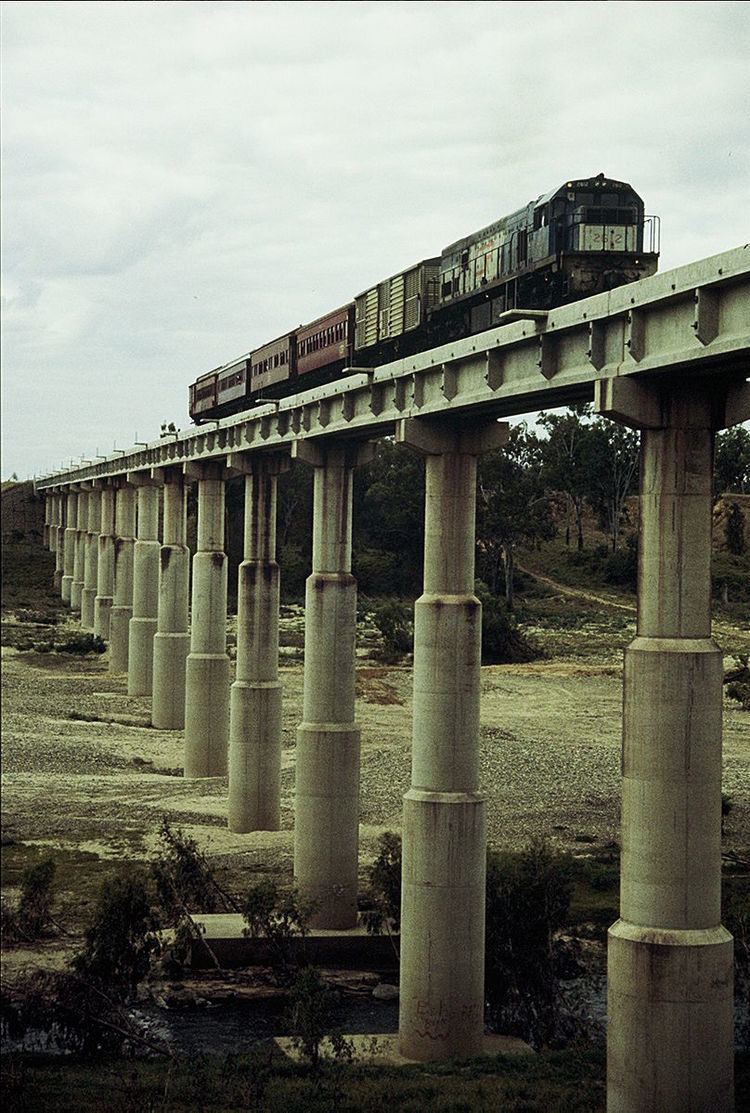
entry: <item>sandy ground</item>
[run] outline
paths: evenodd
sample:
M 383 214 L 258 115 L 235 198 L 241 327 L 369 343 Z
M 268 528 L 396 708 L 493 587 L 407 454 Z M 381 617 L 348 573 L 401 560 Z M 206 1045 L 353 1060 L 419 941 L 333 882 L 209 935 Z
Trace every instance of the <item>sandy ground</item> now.
M 148 699 L 127 697 L 125 677 L 109 677 L 106 656 L 80 659 L 3 648 L 3 837 L 6 845 L 55 848 L 89 864 L 146 859 L 154 852 L 161 816 L 187 831 L 218 864 L 251 873 L 292 870 L 295 746 L 295 729 L 301 718 L 303 670 L 300 660 L 284 666 L 282 831 L 235 835 L 226 830 L 226 780 L 185 781 L 181 776 L 182 734 L 151 729 Z M 490 845 L 511 848 L 542 832 L 566 847 L 619 838 L 621 671 L 615 659 L 602 665 L 560 658 L 527 665 L 490 666 L 482 669 L 481 790 L 486 794 Z M 409 784 L 411 733 L 411 671 L 359 661 L 357 717 L 362 730 L 361 866 L 372 860 L 380 832 L 400 829 L 402 796 Z M 726 847 L 745 852 L 750 845 L 750 716 L 726 700 L 724 724 L 724 788 L 734 805 L 726 823 Z M 59 879 L 75 895 L 75 868 Z

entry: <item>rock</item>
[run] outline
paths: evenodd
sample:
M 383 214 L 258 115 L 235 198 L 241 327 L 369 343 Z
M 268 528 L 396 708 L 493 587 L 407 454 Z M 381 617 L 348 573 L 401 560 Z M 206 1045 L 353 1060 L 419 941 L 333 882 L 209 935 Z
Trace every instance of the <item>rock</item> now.
M 397 986 L 386 983 L 381 983 L 372 990 L 372 998 L 383 1001 L 393 1001 L 398 999 L 399 995 L 399 990 Z

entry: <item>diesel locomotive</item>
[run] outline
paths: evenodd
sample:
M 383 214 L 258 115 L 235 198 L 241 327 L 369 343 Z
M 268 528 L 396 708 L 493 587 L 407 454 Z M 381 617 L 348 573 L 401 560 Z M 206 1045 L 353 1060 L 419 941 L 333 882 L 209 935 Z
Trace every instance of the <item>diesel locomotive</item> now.
M 552 308 L 654 274 L 659 254 L 659 217 L 645 215 L 643 201 L 628 183 L 599 176 L 572 180 L 492 224 L 446 247 L 438 257 L 428 258 L 370 287 L 345 305 L 199 377 L 190 387 L 190 416 L 196 423 L 233 414 L 263 401 L 295 393 L 338 377 L 345 368 L 375 366 L 500 325 L 508 310 Z

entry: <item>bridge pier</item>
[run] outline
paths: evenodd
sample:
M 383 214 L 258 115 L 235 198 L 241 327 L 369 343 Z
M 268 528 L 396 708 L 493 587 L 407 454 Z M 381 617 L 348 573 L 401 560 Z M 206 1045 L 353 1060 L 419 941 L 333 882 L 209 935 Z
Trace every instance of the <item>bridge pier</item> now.
M 189 651 L 188 608 L 189 551 L 185 543 L 186 529 L 186 507 L 182 468 L 164 468 L 161 473 L 164 484 L 163 511 L 163 542 L 160 553 L 157 630 L 153 642 L 153 678 L 152 725 L 161 729 L 182 730 L 185 719 L 185 682 L 186 660 Z
M 128 473 L 128 482 L 137 487 L 137 532 L 134 550 L 133 573 L 133 608 L 129 626 L 128 667 L 128 695 L 151 695 L 153 680 L 153 640 L 157 628 L 159 560 L 160 546 L 158 538 L 159 512 L 159 487 L 153 482 L 149 473 Z
M 94 633 L 107 642 L 110 637 L 110 616 L 113 603 L 114 586 L 115 518 L 115 489 L 109 481 L 101 482 L 100 500 L 101 509 L 100 518 L 100 534 L 96 540 L 98 549 L 97 576 L 97 590 L 94 602 Z
M 94 632 L 94 604 L 97 591 L 98 571 L 98 547 L 101 524 L 101 491 L 93 482 L 90 486 L 88 495 L 87 524 L 87 531 L 84 543 L 84 584 L 81 595 L 81 626 L 83 630 Z
M 640 1113 L 644 1110 L 706 1110 L 729 1113 L 733 1106 L 733 943 L 720 921 L 721 863 L 722 654 L 711 636 L 711 533 L 713 449 L 717 395 L 687 384 L 670 389 L 636 383 L 620 389 L 616 382 L 596 392 L 599 412 L 642 429 L 640 464 L 640 536 L 637 634 L 625 653 L 624 683 L 621 890 L 620 919 L 610 928 L 608 946 L 608 1113 Z
M 62 580 L 64 568 L 64 535 L 65 531 L 64 520 L 65 495 L 58 491 L 54 496 L 54 513 L 53 546 L 55 554 L 55 567 L 53 575 L 53 587 L 60 595 L 62 587 Z
M 63 602 L 71 606 L 71 599 L 74 565 L 77 513 L 77 493 L 71 488 L 66 491 L 65 498 L 66 505 L 65 522 L 65 528 L 63 538 L 63 575 L 61 581 L 61 597 Z
M 300 440 L 292 445 L 292 456 L 314 466 L 313 549 L 311 574 L 306 583 L 303 721 L 298 728 L 295 807 L 294 876 L 302 895 L 316 904 L 311 920 L 314 927 L 346 929 L 357 924 L 360 732 L 355 723 L 355 672 L 356 582 L 351 573 L 352 488 L 354 466 L 372 457 L 371 446 L 340 443 L 318 448 Z
M 232 468 L 239 463 L 248 471 L 245 478 L 244 557 L 238 575 L 237 658 L 236 678 L 230 692 L 229 773 L 228 827 L 236 833 L 280 829 L 281 709 L 282 687 L 278 679 L 279 627 L 279 567 L 276 561 L 276 501 L 278 473 L 287 465 L 286 457 L 260 456 L 243 463 L 241 458 L 231 457 Z
M 190 651 L 186 663 L 185 690 L 185 759 L 184 774 L 186 778 L 226 776 L 229 720 L 229 686 L 230 664 L 226 650 L 227 560 L 224 550 L 225 470 L 221 462 L 185 466 L 186 474 L 198 481 L 198 528 L 197 550 L 193 558 L 192 606 Z
M 122 477 L 116 489 L 115 501 L 114 578 L 114 592 L 113 603 L 110 613 L 110 655 L 109 672 L 114 675 L 128 672 L 129 650 L 129 626 L 132 615 L 133 593 L 133 574 L 136 521 L 136 491 Z
M 81 611 L 82 594 L 84 586 L 85 568 L 85 547 L 87 538 L 88 510 L 88 492 L 87 485 L 77 485 L 76 516 L 76 523 L 70 605 L 72 610 Z
M 477 455 L 506 442 L 508 426 L 495 422 L 464 429 L 454 421 L 417 419 L 398 422 L 397 441 L 411 445 L 426 457 L 424 594 L 415 603 L 412 786 L 404 798 L 399 1036 L 400 1054 L 423 1062 L 482 1054 L 484 1027 L 484 948 L 486 837 L 485 800 L 478 790 L 481 636 L 481 605 L 473 592 Z

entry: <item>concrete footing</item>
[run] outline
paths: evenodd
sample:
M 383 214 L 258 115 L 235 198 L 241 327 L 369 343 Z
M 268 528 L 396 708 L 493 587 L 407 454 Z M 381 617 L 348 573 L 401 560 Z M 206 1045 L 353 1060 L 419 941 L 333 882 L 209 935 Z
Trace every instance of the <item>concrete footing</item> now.
M 132 615 L 133 583 L 133 560 L 136 526 L 136 491 L 125 482 L 116 489 L 115 514 L 114 571 L 114 599 L 110 614 L 110 654 L 109 671 L 113 674 L 127 673 L 129 652 L 129 626 Z
M 182 472 L 176 469 L 166 469 L 164 473 L 164 513 L 163 544 L 160 551 L 157 630 L 153 643 L 153 672 L 152 725 L 161 729 L 180 730 L 184 727 L 186 659 L 189 651 L 188 614 L 189 551 L 185 543 L 186 513 Z
M 257 460 L 245 480 L 245 523 L 244 560 L 239 569 L 238 582 L 237 659 L 236 679 L 230 693 L 229 775 L 228 825 L 231 831 L 278 830 L 280 825 L 281 719 L 281 687 L 278 676 L 279 568 L 275 560 L 276 508 L 276 477 L 283 461 L 272 457 Z
M 185 778 L 195 778 L 223 776 L 227 774 L 228 760 L 229 696 L 230 664 L 226 649 L 227 561 L 224 551 L 224 470 L 221 465 L 209 464 L 195 466 L 189 473 L 198 479 L 198 549 L 193 558 L 192 606 L 190 651 L 186 663 L 185 690 Z
M 137 474 L 127 477 L 137 486 L 138 498 L 137 538 L 134 548 L 133 575 L 133 610 L 129 625 L 128 674 L 128 695 L 151 696 L 153 680 L 153 641 L 157 628 L 160 544 L 158 538 L 159 502 L 159 487 L 153 484 L 150 477 Z

